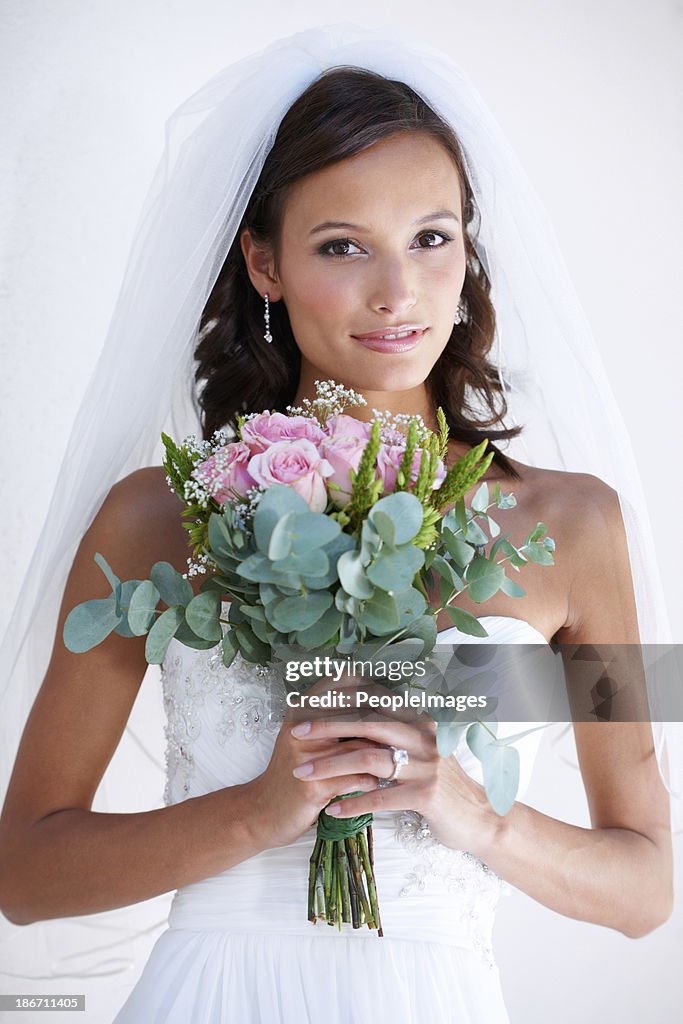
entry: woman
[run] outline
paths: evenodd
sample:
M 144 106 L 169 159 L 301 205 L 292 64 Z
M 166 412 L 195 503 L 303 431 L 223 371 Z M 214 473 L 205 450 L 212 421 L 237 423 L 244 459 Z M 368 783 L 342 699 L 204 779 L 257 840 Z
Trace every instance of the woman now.
M 2 910 L 18 924 L 107 910 L 179 888 L 170 923 L 118 1020 L 290 1020 L 413 1019 L 419 1012 L 440 1020 L 504 1021 L 506 1014 L 488 942 L 501 877 L 561 913 L 642 936 L 670 913 L 672 871 L 668 803 L 648 723 L 574 726 L 580 763 L 593 817 L 591 830 L 568 825 L 518 803 L 504 820 L 493 814 L 465 757 L 439 759 L 432 728 L 394 721 L 352 724 L 353 744 L 337 744 L 347 726 L 315 722 L 306 730 L 274 715 L 264 729 L 260 707 L 275 695 L 245 664 L 219 671 L 209 658 L 171 646 L 163 669 L 169 744 L 168 807 L 140 814 L 94 815 L 91 800 L 127 720 L 145 670 L 143 641 L 115 637 L 75 659 L 58 641 L 24 734 L 1 822 Z M 518 506 L 505 519 L 516 543 L 538 519 L 550 524 L 559 555 L 553 572 L 527 567 L 524 606 L 499 594 L 485 608 L 488 633 L 500 642 L 637 643 L 657 598 L 632 584 L 633 524 L 622 519 L 623 498 L 585 462 L 578 473 L 563 454 L 581 447 L 568 404 L 518 380 L 517 391 L 537 417 L 520 429 L 501 426 L 515 367 L 533 378 L 533 343 L 549 346 L 555 371 L 576 370 L 572 345 L 581 341 L 560 294 L 558 318 L 543 288 L 529 306 L 519 227 L 544 239 L 544 226 L 498 138 L 491 143 L 483 113 L 450 65 L 423 71 L 422 56 L 390 41 L 376 54 L 368 40 L 305 33 L 215 80 L 182 109 L 200 122 L 151 208 L 159 214 L 135 255 L 100 373 L 127 375 L 130 401 L 129 462 L 144 463 L 144 444 L 158 426 L 148 408 L 152 389 L 162 412 L 176 383 L 187 391 L 186 340 L 195 340 L 204 436 L 245 410 L 300 404 L 318 379 L 331 377 L 364 393 L 370 407 L 420 414 L 433 426 L 437 404 L 445 407 L 451 429 L 451 459 L 484 436 L 501 441 L 528 437 L 529 463 L 497 453 L 487 479 L 513 483 Z M 188 552 L 179 510 L 159 466 L 128 472 L 88 507 L 96 513 L 79 545 L 62 600 L 56 636 L 73 605 L 104 592 L 92 555 L 102 550 L 121 578 L 143 578 L 157 559 L 184 568 Z M 302 894 L 313 819 L 333 794 L 354 789 L 365 791 L 344 804 L 344 814 L 377 811 L 378 873 L 386 938 L 359 945 L 366 933 L 343 936 L 303 920 Z M 397 787 L 378 790 L 376 781 L 392 773 L 391 745 L 411 755 Z M 604 450 L 628 473 L 617 431 L 604 429 Z M 102 468 L 103 432 L 89 450 L 100 488 L 113 467 Z M 456 83 L 459 117 L 437 114 Z M 554 433 L 544 434 L 537 411 L 550 400 Z M 135 374 L 114 340 L 135 346 Z M 99 427 L 111 430 L 96 381 Z M 599 366 L 582 366 L 600 392 Z M 403 883 L 415 862 L 421 887 Z M 518 204 L 504 203 L 512 181 Z M 426 103 L 409 79 L 436 102 Z M 246 717 L 229 710 L 246 702 Z M 515 336 L 515 313 L 525 324 Z

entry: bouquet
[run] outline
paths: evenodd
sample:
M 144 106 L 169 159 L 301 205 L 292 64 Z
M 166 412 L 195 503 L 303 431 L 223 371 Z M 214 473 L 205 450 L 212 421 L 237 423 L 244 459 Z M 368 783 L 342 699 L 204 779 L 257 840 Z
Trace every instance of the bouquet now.
M 164 433 L 166 481 L 185 505 L 182 515 L 192 552 L 185 575 L 164 561 L 152 566 L 149 579 L 120 581 L 101 554 L 94 556 L 113 589 L 109 597 L 77 605 L 65 620 L 64 641 L 70 651 L 88 651 L 114 631 L 124 636 L 147 636 L 145 652 L 149 664 L 161 664 L 172 637 L 198 651 L 220 646 L 223 663 L 229 667 L 237 656 L 262 665 L 288 661 L 297 652 L 323 651 L 349 655 L 363 646 L 378 666 L 392 649 L 428 657 L 437 640 L 436 616 L 445 609 L 461 633 L 486 637 L 481 621 L 454 603 L 465 591 L 475 603 L 484 603 L 500 590 L 512 598 L 524 596 L 523 588 L 506 574 L 506 567 L 518 572 L 526 562 L 552 566 L 555 546 L 544 523 L 537 523 L 519 549 L 502 532 L 489 511 L 515 507 L 515 497 L 482 483 L 467 506 L 464 499 L 492 463 L 486 439 L 446 470 L 448 427 L 439 408 L 437 434 L 417 418 L 374 411 L 370 423 L 353 418 L 346 410 L 366 403 L 362 396 L 330 381 L 316 383 L 316 398 L 284 413 L 265 411 L 240 417 L 236 437 L 218 430 L 209 441 L 188 437 L 180 446 Z M 331 818 L 320 811 L 317 840 L 309 863 L 308 919 L 381 929 L 372 848 L 372 815 L 345 819 Z M 518 789 L 519 757 L 512 743 L 517 737 L 496 738 L 495 729 L 470 719 L 437 724 L 437 746 L 442 757 L 453 752 L 464 729 L 470 749 L 481 760 L 486 793 L 495 810 L 504 815 L 513 803 Z M 204 576 L 196 596 L 188 577 Z M 231 599 L 226 619 L 222 616 L 225 596 Z

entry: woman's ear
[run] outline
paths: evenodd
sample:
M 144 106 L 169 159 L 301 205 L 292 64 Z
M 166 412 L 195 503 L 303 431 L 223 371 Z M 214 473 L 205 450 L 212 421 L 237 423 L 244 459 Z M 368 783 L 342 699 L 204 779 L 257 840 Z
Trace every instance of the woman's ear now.
M 245 228 L 240 236 L 240 244 L 250 280 L 261 296 L 268 294 L 270 301 L 278 301 L 282 296 L 282 291 L 275 270 L 274 259 L 270 248 L 259 245 L 254 241 L 248 229 Z

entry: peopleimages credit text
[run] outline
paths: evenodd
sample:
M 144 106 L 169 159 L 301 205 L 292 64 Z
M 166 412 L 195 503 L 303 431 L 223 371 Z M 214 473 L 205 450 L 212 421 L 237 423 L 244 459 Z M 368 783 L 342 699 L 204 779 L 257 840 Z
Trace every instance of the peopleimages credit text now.
M 396 711 L 407 708 L 424 710 L 429 709 L 450 709 L 463 712 L 468 709 L 486 709 L 488 701 L 486 696 L 457 694 L 429 693 L 425 691 L 373 693 L 360 687 L 349 691 L 340 690 L 314 694 L 295 691 L 287 693 L 286 700 L 289 707 L 300 709 L 308 707 L 325 709 L 340 708 L 381 708 Z M 285 677 L 290 684 L 305 679 L 325 677 L 332 683 L 339 683 L 343 676 L 363 677 L 368 675 L 374 683 L 383 679 L 393 682 L 421 679 L 427 674 L 424 661 L 395 661 L 377 662 L 316 656 L 308 660 L 290 661 L 286 663 Z

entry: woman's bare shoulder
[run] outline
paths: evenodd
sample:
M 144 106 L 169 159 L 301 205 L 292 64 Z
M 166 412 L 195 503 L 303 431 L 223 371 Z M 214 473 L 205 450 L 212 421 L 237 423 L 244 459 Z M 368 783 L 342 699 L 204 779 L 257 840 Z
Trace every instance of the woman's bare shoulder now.
M 533 467 L 511 459 L 512 466 L 521 474 L 520 486 L 540 512 L 552 514 L 555 521 L 569 526 L 576 525 L 578 515 L 584 519 L 611 516 L 619 505 L 618 493 L 601 478 L 589 473 Z M 502 489 L 516 491 L 514 480 L 511 487 Z
M 169 561 L 178 571 L 187 572 L 187 559 L 190 553 L 186 531 L 182 525 L 181 516 L 184 506 L 176 494 L 170 489 L 163 466 L 152 466 L 138 469 L 116 483 L 108 493 L 96 520 L 99 535 L 111 533 L 112 547 L 119 559 L 117 566 L 111 565 L 121 578 L 145 578 L 155 561 Z

